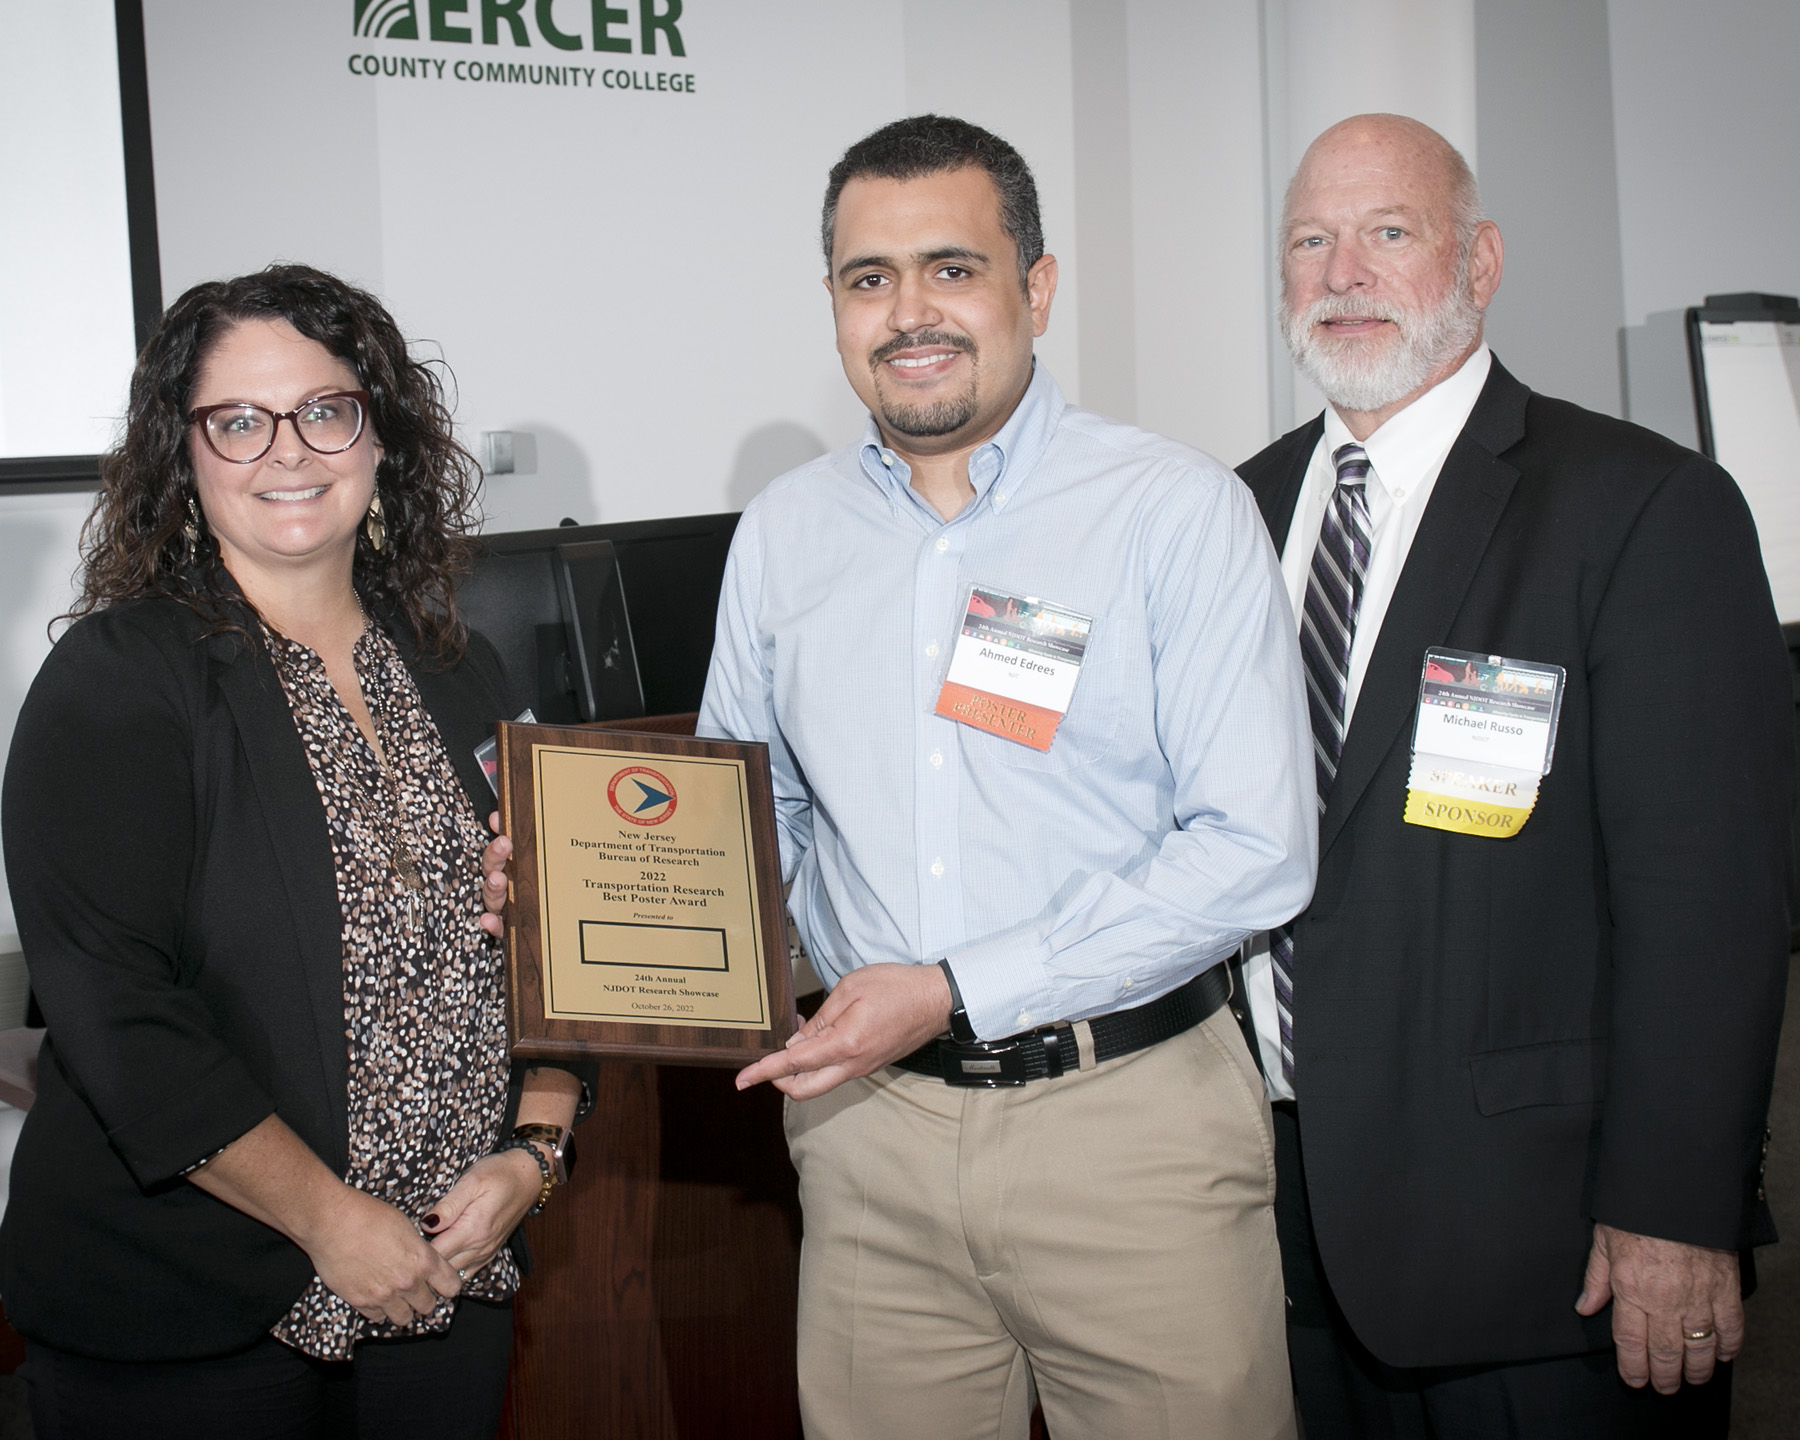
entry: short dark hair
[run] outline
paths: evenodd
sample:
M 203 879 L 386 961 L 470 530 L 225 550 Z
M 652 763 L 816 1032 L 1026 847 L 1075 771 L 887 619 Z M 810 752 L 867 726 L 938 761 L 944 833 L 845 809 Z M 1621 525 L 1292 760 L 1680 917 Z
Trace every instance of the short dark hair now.
M 1043 231 L 1036 186 L 1029 165 L 1012 145 L 985 129 L 956 117 L 926 114 L 891 122 L 850 146 L 831 171 L 823 205 L 821 239 L 828 271 L 830 267 L 837 205 L 844 186 L 853 178 L 909 179 L 970 167 L 983 169 L 998 191 L 1002 227 L 1015 244 L 1022 288 L 1026 284 L 1029 270 L 1044 253 Z
M 376 488 L 384 507 L 387 543 L 378 553 L 359 529 L 353 563 L 355 583 L 364 596 L 408 623 L 421 649 L 447 661 L 459 657 L 467 634 L 455 604 L 454 579 L 468 569 L 475 546 L 479 465 L 454 439 L 451 413 L 434 362 L 415 360 L 388 310 L 371 294 L 317 268 L 279 263 L 253 274 L 195 285 L 159 319 L 136 362 L 122 438 L 101 461 L 102 488 L 83 532 L 80 593 L 69 614 L 74 618 L 142 595 L 167 595 L 191 607 L 220 629 L 242 629 L 227 614 L 236 590 L 209 535 L 188 564 L 183 529 L 195 484 L 187 417 L 201 370 L 225 334 L 242 322 L 279 318 L 350 366 L 369 395 L 369 423 L 384 452 L 376 470 Z

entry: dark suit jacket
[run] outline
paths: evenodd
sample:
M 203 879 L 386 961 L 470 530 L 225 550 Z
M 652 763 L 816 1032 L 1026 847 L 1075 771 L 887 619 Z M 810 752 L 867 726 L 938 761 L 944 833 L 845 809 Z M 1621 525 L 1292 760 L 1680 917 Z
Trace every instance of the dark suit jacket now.
M 340 909 L 323 809 L 277 676 L 263 649 L 229 633 L 210 637 L 194 613 L 168 599 L 120 604 L 74 624 L 45 661 L 20 714 L 7 765 L 3 802 L 5 858 L 18 929 L 49 1032 L 40 1058 L 37 1094 L 13 1161 L 11 1198 L 0 1234 L 0 1284 L 9 1320 L 31 1340 L 107 1359 L 175 1359 L 217 1354 L 255 1342 L 307 1286 L 313 1266 L 295 1244 L 181 1179 L 181 1172 L 275 1112 L 338 1174 L 345 1168 L 347 1075 Z M 405 635 L 395 634 L 467 792 L 484 818 L 494 801 L 472 752 L 504 714 L 502 669 L 492 647 L 475 635 L 461 664 L 437 674 L 416 664 Z
M 1757 1199 L 1759 1158 L 1786 978 L 1794 747 L 1789 666 L 1746 504 L 1721 468 L 1647 431 L 1530 392 L 1496 363 L 1477 405 L 1443 466 L 1374 648 L 1322 823 L 1319 882 L 1295 933 L 1296 1075 L 1305 1170 L 1319 1250 L 1329 1281 L 1355 1332 L 1381 1360 L 1404 1366 L 1496 1362 L 1576 1352 L 1609 1344 L 1609 1312 L 1585 1323 L 1574 1312 L 1594 1220 L 1657 1237 L 1729 1249 L 1772 1238 Z M 1552 770 L 1521 833 L 1494 841 L 1402 822 L 1423 650 L 1434 645 L 1562 665 L 1568 674 Z M 1284 437 L 1241 467 L 1278 546 L 1283 543 L 1323 418 Z

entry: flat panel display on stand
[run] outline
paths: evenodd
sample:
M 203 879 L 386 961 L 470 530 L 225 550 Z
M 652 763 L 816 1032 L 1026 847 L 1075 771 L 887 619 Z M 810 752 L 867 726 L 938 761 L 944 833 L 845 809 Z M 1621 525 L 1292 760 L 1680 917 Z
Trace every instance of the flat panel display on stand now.
M 720 586 L 738 514 L 727 512 L 641 521 L 486 534 L 473 571 L 458 586 L 458 605 L 469 624 L 496 645 L 507 668 L 514 714 L 528 707 L 540 723 L 564 724 L 686 714 L 699 710 L 711 651 Z

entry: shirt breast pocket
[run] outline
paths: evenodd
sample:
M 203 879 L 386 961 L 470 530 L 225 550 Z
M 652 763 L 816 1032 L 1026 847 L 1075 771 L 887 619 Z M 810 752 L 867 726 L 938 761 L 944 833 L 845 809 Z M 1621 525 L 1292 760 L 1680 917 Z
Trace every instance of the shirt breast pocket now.
M 1066 773 L 1099 760 L 1112 749 L 1121 720 L 1124 679 L 1103 649 L 1102 626 L 1097 618 L 1094 629 L 1096 638 L 1089 644 L 1068 710 L 1057 727 L 1050 748 L 1045 751 L 965 725 L 958 724 L 965 756 L 978 767 L 995 764 L 1005 768 L 1048 774 Z

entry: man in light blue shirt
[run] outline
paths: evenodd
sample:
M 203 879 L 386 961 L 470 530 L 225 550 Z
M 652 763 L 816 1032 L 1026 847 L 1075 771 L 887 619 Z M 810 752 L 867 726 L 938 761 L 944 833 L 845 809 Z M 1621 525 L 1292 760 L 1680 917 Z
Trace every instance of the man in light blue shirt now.
M 1056 283 L 1029 170 L 1010 145 L 966 122 L 929 116 L 898 122 L 856 144 L 833 171 L 824 209 L 827 280 L 845 373 L 872 416 L 862 441 L 775 480 L 743 514 L 727 571 L 700 732 L 769 743 L 791 912 L 831 994 L 787 1050 L 742 1072 L 783 1089 L 805 1216 L 799 1348 L 803 1416 L 809 1437 L 1024 1436 L 1034 1391 L 1057 1435 L 1292 1435 L 1266 1104 L 1257 1072 L 1228 1009 L 1224 962 L 1246 936 L 1292 916 L 1310 897 L 1318 827 L 1296 639 L 1275 556 L 1244 487 L 1208 455 L 1070 407 L 1031 351 L 1047 324 Z M 1046 749 L 937 713 L 966 617 L 995 601 L 1028 614 L 1039 604 L 1092 620 L 1071 697 Z

